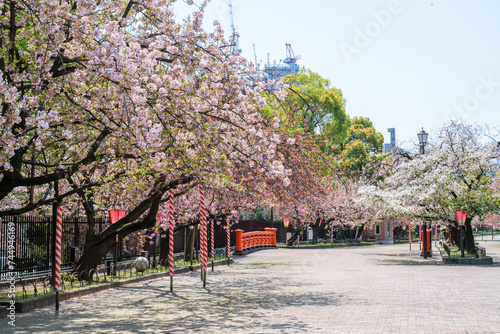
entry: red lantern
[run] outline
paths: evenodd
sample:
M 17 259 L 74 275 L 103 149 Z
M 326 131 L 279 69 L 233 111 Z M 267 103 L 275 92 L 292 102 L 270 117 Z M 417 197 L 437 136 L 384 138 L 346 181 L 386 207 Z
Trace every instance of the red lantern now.
M 288 228 L 290 222 L 290 218 L 283 218 L 284 227 L 287 228 Z
M 110 224 L 112 224 L 114 223 L 125 216 L 127 212 L 124 210 L 109 210 L 108 212 L 109 214 Z
M 467 213 L 466 211 L 462 211 L 458 210 L 454 212 L 456 213 L 455 214 L 456 220 L 458 224 L 458 226 L 464 226 L 466 221 Z

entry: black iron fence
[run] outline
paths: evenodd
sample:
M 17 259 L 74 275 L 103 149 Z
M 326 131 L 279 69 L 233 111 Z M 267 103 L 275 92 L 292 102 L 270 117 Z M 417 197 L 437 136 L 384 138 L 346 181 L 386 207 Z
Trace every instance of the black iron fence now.
M 21 277 L 27 277 L 39 275 L 43 273 L 49 273 L 52 268 L 52 217 L 23 215 L 21 216 L 11 216 L 3 217 L 0 221 L 0 281 L 12 276 Z M 64 217 L 61 245 L 61 269 L 68 269 L 76 262 L 77 254 L 84 252 L 85 237 L 88 230 L 88 225 L 86 217 Z M 118 248 L 118 261 L 133 258 L 138 255 L 138 239 L 133 237 L 128 237 L 120 241 Z M 159 255 L 161 260 L 161 249 L 168 251 L 168 238 L 160 238 L 160 243 L 156 245 L 156 238 L 150 242 L 149 238 L 141 248 L 148 252 L 152 256 Z M 231 228 L 231 243 L 234 247 L 234 229 L 259 230 L 267 227 L 268 222 L 242 221 Z M 189 229 L 185 228 L 175 233 L 174 253 L 185 252 L 187 236 Z M 226 232 L 223 224 L 215 226 L 215 248 L 226 249 Z M 8 266 L 9 228 L 13 223 L 14 229 L 13 233 L 14 249 L 13 267 Z M 109 222 L 102 218 L 95 218 L 94 233 L 99 234 L 109 226 Z M 105 257 L 102 262 L 112 259 L 115 247 Z M 196 251 L 199 250 L 199 237 L 195 245 Z
M 5 217 L 0 228 L 0 275 L 4 274 L 10 271 L 14 272 L 23 271 L 33 271 L 48 270 L 50 263 L 50 239 L 46 237 L 50 235 L 51 228 L 50 223 L 50 217 L 19 216 L 13 217 Z M 8 267 L 8 254 L 14 255 L 13 259 L 14 267 Z M 10 252 L 8 250 L 8 237 L 12 240 L 11 246 L 14 245 Z M 8 232 L 8 227 L 14 226 L 11 228 Z
M 52 229 L 51 217 L 37 216 L 9 216 L 1 218 L 0 227 L 0 279 L 7 276 L 9 272 L 16 275 L 27 275 L 51 269 L 51 251 Z M 84 242 L 88 227 L 88 225 L 85 218 L 69 218 L 63 221 L 63 230 L 61 244 L 61 266 L 66 267 L 71 266 L 75 261 L 75 256 L 78 251 L 83 251 Z M 100 218 L 96 220 L 94 230 L 98 233 L 103 230 L 106 226 L 105 220 Z M 13 255 L 13 266 L 9 266 L 9 237 L 11 241 L 11 250 L 10 254 Z

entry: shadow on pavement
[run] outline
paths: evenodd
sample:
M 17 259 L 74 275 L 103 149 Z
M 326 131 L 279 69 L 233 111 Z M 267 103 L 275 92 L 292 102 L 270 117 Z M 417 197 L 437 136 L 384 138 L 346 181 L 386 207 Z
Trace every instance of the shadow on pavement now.
M 65 302 L 61 304 L 61 312 L 56 315 L 53 311 L 45 309 L 18 317 L 17 333 L 36 333 L 40 332 L 55 333 L 166 333 L 215 332 L 219 333 L 246 332 L 254 333 L 277 332 L 314 332 L 314 324 L 301 322 L 293 313 L 286 312 L 288 308 L 295 309 L 302 308 L 313 309 L 320 313 L 323 306 L 339 306 L 350 303 L 349 297 L 341 294 L 313 292 L 303 293 L 300 282 L 284 281 L 282 286 L 276 286 L 276 278 L 263 277 L 256 281 L 254 276 L 240 275 L 234 280 L 227 280 L 223 277 L 217 277 L 218 283 L 209 283 L 206 289 L 201 288 L 201 283 L 192 275 L 190 285 L 185 282 L 171 294 L 167 280 L 156 280 L 111 290 L 74 301 L 70 303 Z M 269 322 L 265 313 L 269 310 L 283 310 L 283 317 Z M 44 321 L 36 321 L 41 317 Z

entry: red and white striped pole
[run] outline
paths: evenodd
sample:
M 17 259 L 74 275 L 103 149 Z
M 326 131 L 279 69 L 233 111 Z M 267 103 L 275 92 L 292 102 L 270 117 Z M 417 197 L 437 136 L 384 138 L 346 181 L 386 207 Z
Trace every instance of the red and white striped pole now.
M 56 311 L 60 310 L 59 309 L 59 295 L 61 279 L 60 273 L 61 257 L 61 250 L 62 228 L 62 207 L 58 206 L 56 216 L 56 227 L 55 250 L 55 284 L 54 286 L 56 294 Z
M 228 266 L 230 265 L 230 257 L 231 253 L 230 246 L 230 220 L 228 216 L 227 221 L 227 230 L 226 228 L 227 234 L 227 250 Z
M 200 182 L 199 186 L 200 196 L 200 253 L 201 275 L 201 279 L 204 281 L 203 285 L 205 288 L 206 284 L 207 258 L 207 211 L 206 211 L 204 194 L 202 185 Z
M 408 226 L 409 234 L 409 249 L 411 252 L 411 241 L 412 243 L 411 236 L 411 225 L 409 222 Z
M 173 287 L 174 265 L 174 225 L 175 227 L 174 218 L 174 213 L 173 202 L 174 198 L 173 189 L 169 190 L 168 212 L 168 218 L 169 240 L 169 252 L 168 256 L 169 262 L 170 287 L 170 291 L 173 291 Z
M 331 241 L 331 245 L 333 245 L 333 221 L 331 222 L 330 231 Z
M 435 247 L 437 247 L 437 241 L 438 231 L 437 227 L 438 228 L 437 224 L 435 224 Z
M 212 267 L 212 271 L 214 271 L 214 254 L 215 250 L 214 229 L 214 220 L 211 220 L 211 253 Z
M 422 229 L 422 224 L 420 221 L 419 226 L 419 248 L 421 252 L 423 252 L 423 248 L 421 242 L 422 244 L 422 238 L 423 234 Z

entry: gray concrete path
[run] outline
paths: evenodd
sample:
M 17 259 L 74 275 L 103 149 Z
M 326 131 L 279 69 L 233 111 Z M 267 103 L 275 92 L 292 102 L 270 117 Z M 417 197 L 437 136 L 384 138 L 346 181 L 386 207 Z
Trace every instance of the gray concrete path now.
M 454 333 L 500 333 L 500 266 L 448 266 L 439 264 L 436 256 L 426 261 L 418 257 L 415 245 L 410 253 L 407 245 L 380 245 L 367 247 L 309 250 L 289 249 L 265 250 L 236 258 L 235 265 L 216 267 L 215 273 L 208 271 L 207 288 L 203 289 L 199 272 L 180 275 L 175 278 L 175 293 L 169 293 L 169 279 L 158 279 L 102 292 L 61 303 L 61 310 L 57 316 L 53 307 L 37 310 L 28 314 L 17 314 L 15 332 L 20 333 Z M 500 243 L 485 243 L 488 252 L 500 262 Z M 12 332 L 2 318 L 0 333 Z

